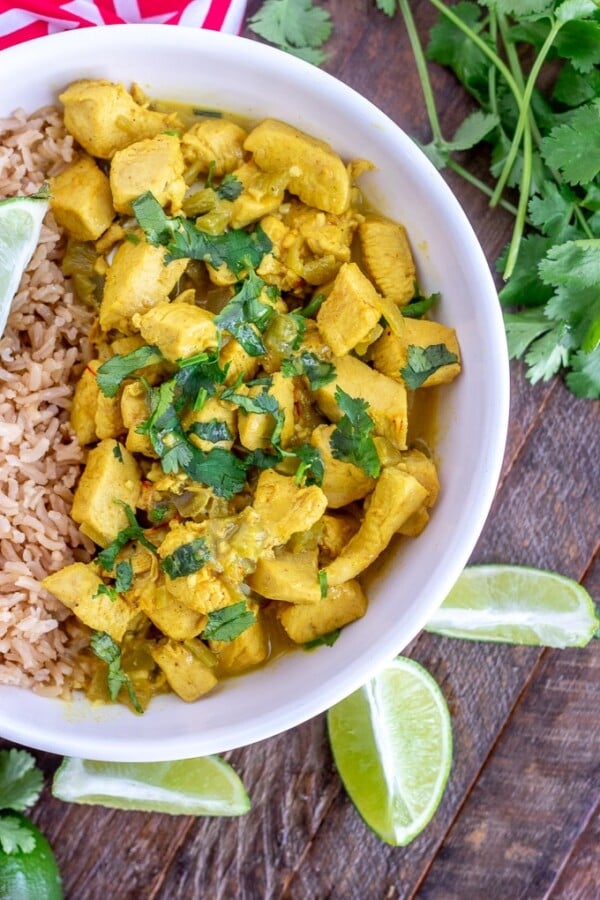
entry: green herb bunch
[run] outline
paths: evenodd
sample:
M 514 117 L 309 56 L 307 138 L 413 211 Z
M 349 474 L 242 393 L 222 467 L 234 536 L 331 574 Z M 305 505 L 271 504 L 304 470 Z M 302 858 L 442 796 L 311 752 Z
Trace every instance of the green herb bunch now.
M 530 382 L 547 381 L 564 367 L 568 386 L 578 397 L 600 397 L 600 43 L 600 5 L 594 0 L 484 0 L 447 5 L 439 0 L 429 0 L 440 11 L 424 54 L 407 0 L 375 0 L 378 7 L 391 16 L 398 8 L 404 19 L 417 65 L 434 140 L 422 148 L 439 170 L 448 166 L 490 195 L 490 206 L 501 204 L 515 215 L 512 240 L 496 264 L 505 281 L 501 293 L 510 357 L 524 357 Z M 450 141 L 442 135 L 425 58 L 450 68 L 479 106 L 463 121 Z M 456 154 L 482 144 L 490 146 L 493 189 L 482 183 L 456 161 Z M 510 204 L 510 191 L 516 192 L 516 206 Z M 551 84 L 543 91 L 540 84 Z

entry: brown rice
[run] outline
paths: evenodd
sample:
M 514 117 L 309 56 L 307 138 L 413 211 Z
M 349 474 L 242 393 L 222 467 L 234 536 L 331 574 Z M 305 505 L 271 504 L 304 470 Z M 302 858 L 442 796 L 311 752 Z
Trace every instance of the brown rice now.
M 87 643 L 87 631 L 69 611 L 40 586 L 43 576 L 77 559 L 87 560 L 92 546 L 80 533 L 69 516 L 73 491 L 84 457 L 67 421 L 75 381 L 85 360 L 90 357 L 87 341 L 92 315 L 76 302 L 58 264 L 63 246 L 61 234 L 50 212 L 42 229 L 40 241 L 15 297 L 5 333 L 0 339 L 0 683 L 29 687 L 43 694 L 65 695 L 82 680 L 82 665 L 77 655 Z M 73 158 L 73 139 L 66 134 L 59 112 L 49 106 L 28 117 L 22 110 L 0 121 L 0 198 L 31 193 Z

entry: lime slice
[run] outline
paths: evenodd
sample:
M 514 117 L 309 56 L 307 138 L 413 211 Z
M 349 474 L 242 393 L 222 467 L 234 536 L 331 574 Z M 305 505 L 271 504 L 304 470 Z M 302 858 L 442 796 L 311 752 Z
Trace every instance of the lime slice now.
M 19 285 L 22 275 L 30 260 L 38 243 L 42 222 L 49 205 L 48 201 L 43 194 L 39 196 L 10 198 L 0 201 L 0 338 L 4 331 L 11 304 Z
M 562 648 L 586 645 L 593 637 L 600 624 L 592 599 L 586 590 L 575 581 L 552 572 L 514 565 L 481 565 L 466 568 L 442 605 L 428 622 L 425 630 L 450 637 L 477 640 Z
M 394 846 L 405 846 L 422 831 L 437 809 L 447 781 L 452 759 L 452 735 L 450 717 L 444 697 L 434 680 L 417 662 L 399 656 L 360 689 L 330 709 L 327 715 L 331 747 L 338 771 L 351 800 L 366 823 L 381 839 Z
M 239 777 L 230 765 L 216 755 L 177 761 L 150 763 L 117 763 L 93 761 L 66 757 L 55 774 L 52 787 L 52 794 L 63 801 L 104 806 L 120 809 L 159 812 L 177 815 L 228 816 L 242 815 L 250 809 L 250 800 Z
M 11 827 L 19 829 L 19 840 L 27 839 L 32 846 L 29 850 L 16 849 L 9 853 L 0 849 L 0 898 L 9 898 L 9 900 L 61 900 L 63 894 L 60 875 L 53 852 L 47 840 L 31 821 L 18 813 L 12 812 L 0 820 L 0 829 L 3 822 L 10 823 Z

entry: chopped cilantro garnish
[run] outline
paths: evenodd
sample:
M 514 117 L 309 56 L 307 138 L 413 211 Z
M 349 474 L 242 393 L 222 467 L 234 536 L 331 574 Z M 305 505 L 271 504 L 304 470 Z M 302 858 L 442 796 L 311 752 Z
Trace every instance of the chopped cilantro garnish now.
M 206 545 L 206 540 L 203 538 L 198 538 L 188 543 L 181 545 L 174 550 L 173 553 L 164 558 L 160 564 L 161 569 L 172 579 L 174 579 L 192 574 L 202 568 L 211 557 L 210 551 Z
M 248 628 L 256 622 L 256 614 L 248 608 L 245 599 L 231 605 L 209 613 L 208 622 L 202 634 L 202 638 L 206 640 L 231 641 L 235 639 Z
M 121 649 L 108 633 L 95 631 L 90 638 L 90 645 L 94 654 L 108 666 L 107 681 L 110 698 L 115 701 L 122 687 L 126 688 L 132 705 L 138 713 L 142 713 L 143 709 L 136 696 L 129 676 L 122 670 L 121 661 Z
M 118 593 L 115 587 L 102 582 L 100 583 L 96 592 L 93 596 L 93 599 L 98 598 L 102 596 L 106 596 L 113 602 L 118 601 Z
M 306 318 L 311 317 L 318 311 L 325 299 L 325 294 L 321 292 L 311 299 L 311 300 L 305 307 L 298 311 L 298 314 Z
M 315 391 L 334 380 L 335 378 L 335 367 L 330 363 L 320 360 L 316 354 L 310 351 L 305 351 L 300 354 L 282 361 L 281 370 L 284 375 L 290 377 L 300 375 L 305 375 L 309 381 L 311 389 Z
M 106 397 L 115 397 L 123 380 L 142 368 L 159 362 L 164 358 L 156 346 L 145 345 L 125 355 L 117 354 L 102 364 L 98 369 L 96 375 L 98 387 Z
M 335 458 L 355 464 L 371 477 L 377 477 L 380 472 L 380 462 L 372 436 L 374 425 L 373 421 L 367 412 L 369 404 L 361 398 L 353 398 L 345 392 L 338 386 L 335 392 L 335 399 L 343 414 L 331 435 L 330 442 L 332 453 Z
M 303 648 L 306 650 L 311 650 L 321 646 L 333 646 L 341 634 L 341 629 L 336 629 L 318 637 L 303 644 Z
M 188 433 L 191 433 L 202 439 L 214 443 L 232 440 L 232 435 L 227 424 L 224 420 L 214 418 L 208 421 L 192 423 Z
M 134 511 L 125 502 L 118 500 L 113 501 L 123 506 L 130 524 L 120 531 L 112 542 L 103 550 L 97 555 L 96 560 L 106 571 L 111 570 L 115 567 L 116 558 L 121 550 L 132 540 L 136 540 L 152 552 L 156 552 L 156 548 L 145 536 L 142 528 L 136 520 Z
M 113 456 L 121 463 L 125 462 L 123 460 L 121 445 L 117 441 L 113 449 Z
M 266 303 L 261 298 L 263 292 L 268 296 L 265 283 L 253 271 L 249 271 L 247 277 L 241 284 L 235 295 L 227 304 L 215 319 L 215 323 L 219 328 L 227 331 L 236 338 L 248 354 L 255 357 L 267 353 L 261 335 L 267 327 L 269 321 L 275 314 L 275 309 L 272 303 Z
M 294 448 L 288 452 L 284 452 L 286 456 L 296 456 L 300 462 L 295 474 L 295 481 L 299 484 L 305 483 L 309 485 L 314 484 L 318 486 L 322 485 L 324 474 L 324 464 L 320 451 L 309 444 L 304 444 Z
M 399 371 L 407 387 L 414 390 L 420 387 L 427 379 L 431 375 L 443 366 L 458 362 L 457 355 L 449 351 L 445 344 L 437 344 L 424 347 L 409 344 L 407 352 L 407 364 Z
M 243 191 L 243 183 L 232 173 L 228 173 L 223 178 L 219 185 L 215 190 L 216 193 L 219 198 L 231 201 L 235 200 Z
M 131 588 L 133 581 L 133 566 L 131 560 L 122 560 L 116 564 L 115 571 L 116 575 L 115 588 L 118 592 L 123 592 L 127 591 Z
M 182 216 L 169 218 L 151 192 L 146 192 L 132 202 L 132 207 L 138 223 L 144 232 L 148 241 L 154 245 L 163 245 L 167 251 L 165 259 L 166 263 L 179 258 L 189 258 L 202 260 L 217 268 L 224 264 L 237 276 L 257 267 L 265 254 L 272 250 L 272 242 L 259 225 L 251 232 L 244 229 L 233 229 L 217 235 L 213 235 L 200 231 L 193 222 Z
M 433 305 L 439 301 L 440 293 L 433 293 L 425 297 L 417 294 L 408 304 L 400 308 L 400 311 L 404 317 L 411 318 L 421 318 L 431 309 Z
M 191 458 L 183 468 L 192 480 L 202 483 L 211 488 L 216 495 L 228 499 L 244 489 L 246 482 L 246 468 L 243 461 L 233 453 L 223 448 L 215 447 L 206 453 L 191 445 Z
M 322 569 L 318 573 L 318 578 L 321 598 L 324 599 L 328 596 L 328 581 L 327 574 L 326 570 Z

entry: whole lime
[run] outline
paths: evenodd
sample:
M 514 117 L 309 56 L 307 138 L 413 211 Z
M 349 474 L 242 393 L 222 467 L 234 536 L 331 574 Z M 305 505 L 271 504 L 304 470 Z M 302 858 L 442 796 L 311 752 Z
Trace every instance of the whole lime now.
M 35 841 L 35 847 L 29 852 L 18 851 L 7 853 L 0 848 L 0 900 L 62 900 L 63 894 L 60 875 L 54 854 L 47 840 L 36 826 L 24 816 L 11 812 L 10 816 L 19 820 L 20 827 L 28 832 Z

